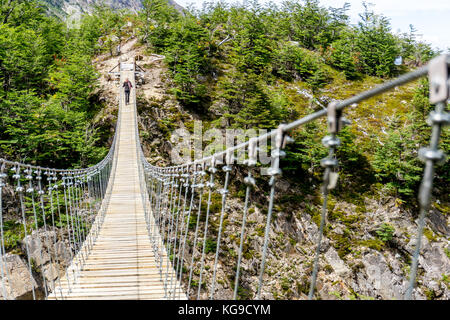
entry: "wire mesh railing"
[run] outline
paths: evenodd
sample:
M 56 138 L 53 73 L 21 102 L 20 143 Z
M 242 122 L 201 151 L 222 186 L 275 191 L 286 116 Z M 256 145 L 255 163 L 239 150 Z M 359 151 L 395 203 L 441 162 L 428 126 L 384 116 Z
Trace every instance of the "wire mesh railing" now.
M 80 271 L 95 242 L 103 221 L 109 193 L 108 185 L 113 168 L 119 131 L 117 129 L 111 147 L 105 158 L 96 165 L 83 169 L 58 169 L 29 165 L 0 159 L 0 272 L 1 280 L 0 295 L 2 299 L 45 299 L 52 293 L 56 299 L 63 299 L 67 292 L 61 289 L 63 277 L 69 292 L 72 285 L 76 281 Z M 120 128 L 117 122 L 116 129 Z
M 141 185 L 144 192 L 143 196 L 149 233 L 154 242 L 154 249 L 160 272 L 160 278 L 164 283 L 166 298 L 173 299 L 179 297 L 181 291 L 176 289 L 176 283 L 182 283 L 184 292 L 190 299 L 213 299 L 217 297 L 217 275 L 224 272 L 219 261 L 220 254 L 226 249 L 223 242 L 224 230 L 227 226 L 224 219 L 229 210 L 227 204 L 231 174 L 238 166 L 234 163 L 237 151 L 245 151 L 247 176 L 241 182 L 246 185 L 245 198 L 238 241 L 239 245 L 233 274 L 233 299 L 237 298 L 241 273 L 241 266 L 247 229 L 249 205 L 252 191 L 256 184 L 252 171 L 258 160 L 258 150 L 260 143 L 274 137 L 271 155 L 271 164 L 267 171 L 269 178 L 268 183 L 270 191 L 262 245 L 258 254 L 259 260 L 255 298 L 261 299 L 269 245 L 276 188 L 276 181 L 281 174 L 280 161 L 285 155 L 284 147 L 294 140 L 287 135 L 290 131 L 322 117 L 327 117 L 328 135 L 323 138 L 322 143 L 328 150 L 328 156 L 321 160 L 321 165 L 325 168 L 321 190 L 323 198 L 319 229 L 309 286 L 308 299 L 314 299 L 324 230 L 326 223 L 328 194 L 336 186 L 338 178 L 338 161 L 336 152 L 340 145 L 339 132 L 348 122 L 343 115 L 345 108 L 420 78 L 428 75 L 430 86 L 430 103 L 435 104 L 435 110 L 430 114 L 429 122 L 432 127 L 430 146 L 419 151 L 419 156 L 426 163 L 419 194 L 420 213 L 415 252 L 412 256 L 409 283 L 404 298 L 411 299 L 416 280 L 418 260 L 426 215 L 429 210 L 435 164 L 445 161 L 445 154 L 437 148 L 442 128 L 450 123 L 450 115 L 445 111 L 449 97 L 449 73 L 450 57 L 446 54 L 434 59 L 427 65 L 374 88 L 345 100 L 331 102 L 325 110 L 321 110 L 288 124 L 282 124 L 277 129 L 207 157 L 177 166 L 159 167 L 151 165 L 146 159 L 140 146 L 137 151 L 141 162 Z M 212 195 L 220 195 L 220 206 L 212 202 Z M 164 260 L 162 250 L 166 250 L 169 260 Z M 169 271 L 172 267 L 175 273 Z

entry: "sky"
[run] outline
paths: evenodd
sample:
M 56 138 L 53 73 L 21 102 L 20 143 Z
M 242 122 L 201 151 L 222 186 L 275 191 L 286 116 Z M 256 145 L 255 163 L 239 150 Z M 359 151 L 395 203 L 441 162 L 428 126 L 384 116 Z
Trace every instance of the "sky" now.
M 409 25 L 412 24 L 417 30 L 417 34 L 422 36 L 419 39 L 431 44 L 433 48 L 438 48 L 442 50 L 447 50 L 450 46 L 450 0 L 368 0 L 365 2 L 374 4 L 372 10 L 389 18 L 394 33 L 400 32 L 401 33 L 409 31 Z M 356 24 L 359 18 L 358 14 L 363 12 L 362 0 L 320 0 L 321 5 L 325 7 L 342 7 L 346 1 L 351 5 L 349 13 L 352 24 Z M 205 0 L 174 0 L 180 5 L 186 7 L 191 4 L 200 9 Z M 230 3 L 242 2 L 244 0 L 224 0 Z M 272 0 L 275 4 L 280 4 L 284 0 Z M 261 4 L 270 0 L 259 0 Z

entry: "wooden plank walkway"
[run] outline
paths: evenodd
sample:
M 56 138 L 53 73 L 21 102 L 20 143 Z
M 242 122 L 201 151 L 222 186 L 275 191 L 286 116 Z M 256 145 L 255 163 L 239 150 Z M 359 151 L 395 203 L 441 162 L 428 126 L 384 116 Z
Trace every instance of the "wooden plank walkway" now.
M 107 299 L 165 299 L 164 283 L 160 279 L 160 275 L 146 226 L 139 176 L 136 135 L 135 116 L 135 102 L 130 94 L 130 103 L 126 106 L 123 93 L 120 100 L 120 131 L 115 160 L 109 186 L 111 193 L 104 220 L 96 241 L 75 280 L 73 275 L 76 271 L 76 263 L 78 259 L 74 258 L 72 264 L 68 269 L 68 280 L 66 276 L 56 283 L 61 285 L 55 289 L 54 293 L 49 295 L 47 299 L 77 299 L 81 300 L 90 299 L 100 300 Z M 132 83 L 135 91 L 135 78 L 134 71 L 121 71 L 121 85 L 127 77 Z M 168 260 L 164 249 L 163 267 Z M 181 293 L 178 297 L 186 299 L 185 293 Z M 179 282 L 176 291 L 181 292 Z M 173 269 L 169 261 L 169 270 Z

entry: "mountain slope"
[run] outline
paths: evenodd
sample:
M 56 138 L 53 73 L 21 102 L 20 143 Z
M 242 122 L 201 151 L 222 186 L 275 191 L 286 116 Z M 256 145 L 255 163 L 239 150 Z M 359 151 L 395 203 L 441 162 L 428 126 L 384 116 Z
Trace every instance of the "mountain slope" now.
M 126 8 L 136 12 L 142 7 L 141 0 L 41 0 L 49 6 L 49 11 L 54 14 L 62 18 L 69 16 L 78 15 L 81 13 L 89 12 L 91 7 L 94 5 L 99 5 L 104 4 L 110 6 L 115 9 L 122 9 Z
M 128 9 L 134 12 L 138 12 L 142 8 L 142 4 L 141 0 L 41 0 L 44 4 L 48 5 L 49 12 L 61 18 L 65 18 L 69 16 L 73 17 L 77 17 L 82 13 L 90 12 L 93 5 L 99 5 L 104 4 L 109 6 L 115 9 Z M 168 0 L 169 4 L 179 11 L 183 11 L 183 8 L 173 0 Z

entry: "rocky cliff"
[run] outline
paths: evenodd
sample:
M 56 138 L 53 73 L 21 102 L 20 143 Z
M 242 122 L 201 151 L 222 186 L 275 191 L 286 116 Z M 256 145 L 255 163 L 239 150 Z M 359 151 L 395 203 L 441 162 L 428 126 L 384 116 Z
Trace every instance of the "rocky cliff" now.
M 50 13 L 54 14 L 60 18 L 75 17 L 73 18 L 79 17 L 82 13 L 86 13 L 91 11 L 93 5 L 99 5 L 104 4 L 109 6 L 115 9 L 128 9 L 134 12 L 138 12 L 142 8 L 142 4 L 141 0 L 41 0 L 48 5 Z M 180 11 L 182 10 L 182 7 L 172 0 L 168 0 L 169 4 L 170 4 L 176 9 Z
M 44 3 L 48 4 L 50 11 L 54 14 L 62 18 L 64 17 L 81 15 L 79 14 L 83 13 L 90 12 L 93 5 L 97 5 L 104 4 L 110 6 L 115 9 L 123 9 L 125 8 L 130 10 L 136 12 L 142 7 L 141 0 L 43 0 Z

